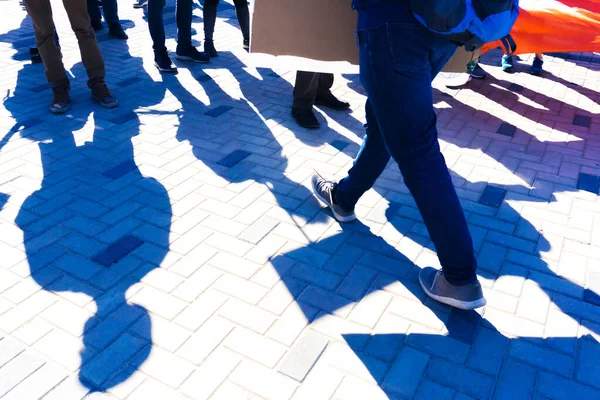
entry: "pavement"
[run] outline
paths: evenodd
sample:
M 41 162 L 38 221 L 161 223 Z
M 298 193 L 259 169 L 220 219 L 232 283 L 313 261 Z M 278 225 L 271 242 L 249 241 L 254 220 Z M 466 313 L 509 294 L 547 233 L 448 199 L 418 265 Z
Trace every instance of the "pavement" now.
M 73 110 L 62 117 L 48 114 L 51 95 L 41 65 L 29 63 L 28 47 L 34 43 L 32 25 L 17 1 L 2 1 L 0 21 L 0 243 L 0 399 L 170 399 L 588 399 L 600 399 L 600 103 L 600 54 L 566 54 L 547 56 L 542 79 L 526 73 L 532 57 L 523 57 L 512 76 L 499 70 L 499 53 L 489 53 L 481 62 L 490 75 L 457 91 L 433 84 L 441 145 L 469 222 L 488 306 L 477 312 L 459 312 L 426 299 L 417 282 L 419 268 L 438 265 L 434 249 L 414 203 L 393 162 L 355 209 L 360 221 L 340 226 L 312 196 L 309 181 L 314 168 L 329 177 L 344 177 L 364 135 L 364 93 L 356 75 L 337 76 L 333 93 L 352 104 L 351 112 L 317 111 L 323 127 L 313 132 L 298 128 L 289 116 L 294 72 L 279 66 L 255 69 L 244 50 L 232 4 L 222 1 L 215 38 L 222 55 L 207 66 L 179 63 L 179 75 L 160 75 L 153 66 L 151 43 L 143 10 L 133 10 L 129 0 L 120 0 L 120 15 L 131 39 L 125 42 L 108 39 L 106 30 L 97 35 L 107 66 L 107 84 L 122 104 L 108 111 L 92 103 L 74 35 L 61 4 L 53 1 L 55 19 L 72 88 Z M 167 3 L 165 18 L 169 49 L 175 50 L 176 25 L 173 0 Z M 195 7 L 195 38 L 202 39 L 201 5 Z

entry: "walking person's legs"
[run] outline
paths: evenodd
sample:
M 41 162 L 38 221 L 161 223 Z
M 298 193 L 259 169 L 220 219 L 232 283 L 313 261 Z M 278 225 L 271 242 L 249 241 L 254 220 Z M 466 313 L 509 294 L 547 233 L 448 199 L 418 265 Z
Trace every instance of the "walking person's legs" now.
M 178 40 L 176 52 L 176 58 L 185 61 L 190 61 L 198 63 L 207 63 L 210 61 L 210 57 L 203 53 L 199 52 L 196 48 L 192 46 L 191 35 L 191 28 L 193 13 L 193 0 L 176 0 L 176 16 L 178 31 Z
M 234 0 L 234 4 L 236 9 L 236 13 L 240 27 L 243 37 L 243 46 L 245 50 L 249 51 L 250 39 L 250 15 L 249 8 L 247 0 Z
M 292 115 L 299 125 L 308 129 L 317 129 L 320 125 L 312 109 L 319 90 L 320 73 L 313 72 L 299 71 L 297 73 L 293 94 Z
M 83 64 L 86 69 L 88 77 L 88 86 L 91 90 L 93 99 L 100 103 L 103 107 L 112 108 L 118 106 L 118 101 L 110 93 L 104 81 L 105 75 L 105 64 L 96 39 L 95 33 L 91 25 L 85 1 L 81 0 L 62 0 L 72 28 L 77 38 Z
M 54 96 L 50 109 L 52 113 L 63 113 L 69 110 L 70 104 L 70 99 L 69 94 L 70 84 L 64 68 L 61 51 L 55 38 L 55 29 L 50 1 L 48 0 L 24 0 L 24 4 L 33 24 L 35 33 L 36 46 L 45 68 L 45 72 L 48 82 L 52 84 L 52 88 Z
M 219 0 L 205 0 L 203 8 L 203 19 L 205 40 L 204 41 L 204 49 L 206 53 L 211 57 L 217 57 L 218 53 L 214 45 L 214 33 L 216 22 L 217 15 L 217 11 Z
M 407 186 L 414 198 L 437 251 L 442 267 L 442 273 L 428 267 L 421 271 L 419 279 L 425 292 L 434 299 L 459 308 L 471 309 L 483 306 L 485 302 L 476 274 L 476 264 L 472 242 L 466 221 L 437 140 L 436 117 L 432 101 L 431 81 L 454 52 L 455 46 L 437 37 L 414 21 L 414 23 L 390 24 L 359 33 L 361 79 L 368 96 L 367 115 L 369 127 L 365 143 L 347 178 L 336 184 L 315 176 L 313 184 L 319 198 L 335 211 L 342 211 L 342 216 L 352 220 L 354 206 L 362 194 L 371 186 L 385 167 L 390 154 L 398 164 Z
M 109 36 L 117 39 L 124 40 L 128 39 L 127 35 L 124 31 L 120 23 L 118 15 L 118 7 L 117 0 L 103 0 L 103 10 L 104 16 L 109 28 Z

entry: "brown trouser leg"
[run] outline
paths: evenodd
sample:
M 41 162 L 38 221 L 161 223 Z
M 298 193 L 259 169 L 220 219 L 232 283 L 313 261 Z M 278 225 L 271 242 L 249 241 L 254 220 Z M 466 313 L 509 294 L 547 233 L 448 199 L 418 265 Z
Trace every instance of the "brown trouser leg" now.
M 45 67 L 46 75 L 49 82 L 56 86 L 68 85 L 68 79 L 64 70 L 61 53 L 54 39 L 54 25 L 50 0 L 24 0 L 27 11 L 33 21 L 37 46 Z M 104 62 L 97 43 L 95 33 L 91 25 L 87 11 L 86 0 L 63 0 L 64 5 L 72 28 L 78 40 L 82 61 L 86 69 L 90 83 L 104 80 L 105 72 Z

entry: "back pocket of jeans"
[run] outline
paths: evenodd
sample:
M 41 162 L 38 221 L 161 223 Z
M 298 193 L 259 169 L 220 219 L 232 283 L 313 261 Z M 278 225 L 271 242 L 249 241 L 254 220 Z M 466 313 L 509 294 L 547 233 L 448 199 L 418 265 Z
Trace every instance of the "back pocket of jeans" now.
M 395 71 L 401 74 L 412 74 L 430 70 L 430 59 L 431 47 L 435 42 L 433 34 L 423 26 L 416 22 L 414 23 L 388 23 L 386 27 L 390 49 Z

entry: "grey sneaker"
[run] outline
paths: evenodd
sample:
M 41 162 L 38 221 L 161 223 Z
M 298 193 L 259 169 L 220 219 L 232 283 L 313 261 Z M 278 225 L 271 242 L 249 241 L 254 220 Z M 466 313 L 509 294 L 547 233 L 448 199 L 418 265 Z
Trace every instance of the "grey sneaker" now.
M 483 295 L 482 287 L 478 281 L 472 284 L 461 286 L 456 286 L 447 281 L 442 272 L 430 267 L 421 270 L 419 274 L 419 281 L 422 288 L 427 295 L 437 301 L 462 310 L 471 310 L 480 308 L 486 305 L 486 300 Z
M 357 219 L 354 211 L 349 212 L 345 211 L 337 204 L 333 201 L 333 192 L 337 183 L 325 180 L 322 176 L 317 173 L 315 173 L 312 178 L 312 183 L 314 194 L 319 200 L 330 208 L 335 218 L 340 222 L 351 222 Z

